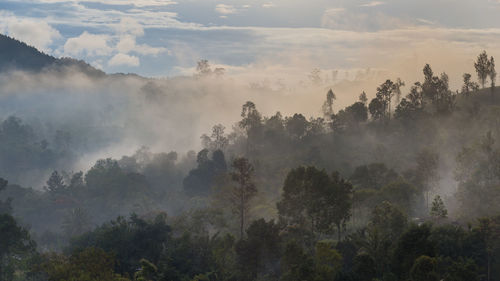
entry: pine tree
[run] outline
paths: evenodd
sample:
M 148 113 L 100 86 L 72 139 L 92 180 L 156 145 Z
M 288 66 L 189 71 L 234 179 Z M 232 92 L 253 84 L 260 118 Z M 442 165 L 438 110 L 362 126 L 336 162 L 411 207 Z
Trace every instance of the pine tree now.
M 437 219 L 439 219 L 446 218 L 448 214 L 447 210 L 444 204 L 444 203 L 439 195 L 436 195 L 432 203 L 432 207 L 430 213 L 431 216 Z

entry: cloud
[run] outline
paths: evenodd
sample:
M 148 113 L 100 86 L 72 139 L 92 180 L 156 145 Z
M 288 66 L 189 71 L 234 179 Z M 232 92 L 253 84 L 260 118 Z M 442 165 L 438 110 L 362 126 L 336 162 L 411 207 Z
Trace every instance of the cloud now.
M 388 29 L 395 29 L 411 25 L 410 21 L 405 20 L 395 17 L 390 16 L 380 12 L 374 13 L 369 13 L 357 11 L 352 11 L 341 8 L 335 8 L 333 9 L 329 9 L 325 11 L 322 17 L 322 27 L 332 29 L 341 30 L 364 31 L 371 31 L 369 32 Z
M 373 7 L 387 4 L 385 2 L 377 1 L 373 1 L 371 2 L 359 5 L 361 7 Z
M 116 49 L 121 53 L 128 53 L 136 48 L 136 39 L 134 36 L 130 35 L 126 35 L 122 36 L 116 46 Z
M 61 38 L 59 31 L 54 28 L 42 19 L 24 18 L 17 17 L 12 13 L 4 11 L 0 11 L 0 18 L 3 18 L 0 22 L 0 32 L 8 35 L 35 47 L 46 52 L 51 52 L 50 46 L 54 40 Z
M 136 47 L 132 50 L 135 52 L 142 55 L 150 55 L 155 56 L 161 53 L 162 53 L 166 52 L 170 54 L 169 50 L 165 48 L 161 47 L 153 47 L 146 44 L 139 44 L 141 45 L 136 45 Z
M 237 10 L 234 6 L 225 4 L 217 4 L 215 8 L 215 11 L 220 14 L 224 15 L 233 14 L 237 13 Z
M 275 4 L 271 3 L 273 2 L 270 2 L 262 4 L 262 7 L 265 8 L 270 8 L 275 7 Z
M 417 22 L 427 25 L 435 25 L 436 23 L 436 22 L 428 20 L 421 18 L 417 18 L 417 20 L 416 18 Z
M 125 34 L 130 34 L 136 36 L 140 36 L 144 35 L 144 31 L 143 27 L 137 20 L 133 18 L 127 17 L 128 18 L 123 18 L 121 19 L 119 24 L 116 26 L 116 30 L 120 33 Z
M 64 45 L 64 53 L 68 55 L 77 56 L 83 55 L 92 56 L 102 56 L 111 54 L 113 50 L 108 44 L 109 36 L 102 34 L 91 34 L 85 31 L 78 37 L 69 38 Z
M 111 66 L 134 66 L 136 67 L 140 65 L 139 59 L 138 57 L 120 53 L 118 53 L 109 60 L 108 65 Z
M 161 53 L 169 51 L 165 48 L 161 47 L 153 47 L 146 44 L 141 44 L 137 45 L 135 36 L 131 35 L 122 35 L 120 39 L 116 46 L 116 49 L 119 53 L 126 54 L 133 52 L 143 55 L 151 55 L 155 56 Z

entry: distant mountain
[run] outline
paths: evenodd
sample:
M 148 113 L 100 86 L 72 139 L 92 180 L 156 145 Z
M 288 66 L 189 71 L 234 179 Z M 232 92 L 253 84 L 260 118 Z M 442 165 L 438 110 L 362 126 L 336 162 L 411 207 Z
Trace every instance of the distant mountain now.
M 0 34 L 0 72 L 12 70 L 19 70 L 37 72 L 46 69 L 48 70 L 63 71 L 68 68 L 72 68 L 94 77 L 105 76 L 104 72 L 95 68 L 83 61 L 70 58 L 56 58 L 44 53 L 25 43 L 5 35 Z

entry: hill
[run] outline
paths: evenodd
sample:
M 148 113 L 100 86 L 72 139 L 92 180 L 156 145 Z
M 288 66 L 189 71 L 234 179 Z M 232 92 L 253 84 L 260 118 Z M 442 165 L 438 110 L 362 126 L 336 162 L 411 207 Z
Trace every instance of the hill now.
M 94 77 L 103 76 L 106 74 L 102 71 L 95 68 L 83 61 L 70 58 L 56 58 L 40 51 L 34 47 L 30 46 L 25 43 L 5 35 L 0 34 L 0 72 L 13 70 L 17 70 L 37 72 L 46 69 L 60 71 L 70 67 Z

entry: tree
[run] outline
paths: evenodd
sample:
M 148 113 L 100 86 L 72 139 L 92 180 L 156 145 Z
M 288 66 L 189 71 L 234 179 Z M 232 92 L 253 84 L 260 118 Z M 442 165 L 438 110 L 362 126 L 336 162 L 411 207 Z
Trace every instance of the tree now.
M 468 210 L 461 215 L 468 218 L 488 216 L 499 211 L 498 201 L 500 197 L 500 172 L 498 168 L 500 164 L 500 151 L 495 145 L 495 140 L 490 131 L 478 142 L 474 146 L 464 147 L 457 157 L 457 167 L 455 173 L 455 177 L 458 182 L 458 198 L 461 205 L 460 210 Z
M 490 56 L 490 60 L 488 66 L 488 75 L 490 79 L 491 87 L 491 92 L 493 98 L 494 91 L 496 78 L 497 72 L 496 74 L 494 58 Z
M 337 227 L 337 231 L 338 241 L 341 241 L 342 228 L 345 228 L 347 221 L 351 218 L 352 198 L 353 187 L 350 183 L 341 177 L 339 173 L 335 171 L 330 176 L 331 185 L 325 192 L 326 205 L 321 211 L 322 218 L 320 222 L 321 229 L 329 230 L 332 224 Z
M 306 118 L 301 114 L 294 114 L 291 118 L 286 118 L 285 122 L 285 126 L 288 133 L 293 139 L 299 139 L 303 138 L 306 134 L 308 130 L 308 126 L 309 124 Z
M 351 215 L 352 195 L 352 185 L 343 179 L 337 172 L 333 172 L 330 178 L 324 170 L 319 170 L 314 167 L 299 167 L 290 171 L 287 176 L 284 183 L 282 199 L 278 202 L 277 206 L 280 217 L 284 221 L 289 225 L 298 224 L 302 226 L 309 225 L 312 234 L 317 231 L 323 233 L 327 233 L 331 232 L 333 227 L 337 228 L 339 241 L 341 237 L 341 229 L 345 224 Z
M 423 255 L 416 259 L 411 269 L 410 276 L 412 281 L 438 281 L 439 279 L 437 272 L 436 273 L 437 267 L 437 260 L 428 256 Z
M 327 93 L 325 102 L 324 103 L 322 107 L 323 114 L 325 118 L 330 119 L 333 114 L 334 114 L 333 107 L 334 100 L 336 100 L 336 96 L 332 90 L 331 88 Z
M 12 208 L 11 203 L 12 199 L 10 198 L 9 198 L 5 200 L 4 201 L 0 200 L 0 214 L 9 214 L 12 212 Z M 6 188 L 8 184 L 8 181 L 2 178 L 0 178 L 0 192 Z
M 351 128 L 356 128 L 361 122 L 365 122 L 368 118 L 368 110 L 365 104 L 361 102 L 355 102 L 355 103 L 338 112 L 338 114 L 332 114 L 332 121 L 331 126 L 334 131 L 340 131 L 344 129 Z
M 399 103 L 401 99 L 401 87 L 404 87 L 406 83 L 399 78 L 398 77 L 395 83 L 394 90 L 396 98 L 396 104 L 400 104 Z
M 436 219 L 439 219 L 446 218 L 448 213 L 443 201 L 439 195 L 436 195 L 432 203 L 431 212 L 430 210 L 430 215 Z
M 80 208 L 74 208 L 68 213 L 64 219 L 62 224 L 62 228 L 68 238 L 72 238 L 73 237 L 78 236 L 90 230 L 91 230 L 91 221 L 89 216 L 86 211 Z
M 260 136 L 261 131 L 262 127 L 262 117 L 256 108 L 256 106 L 252 101 L 247 101 L 242 107 L 241 115 L 242 119 L 238 124 L 240 128 L 245 130 L 247 137 L 246 154 L 248 155 L 250 151 L 250 146 L 252 142 L 257 140 Z
M 439 180 L 438 167 L 439 169 L 439 155 L 431 150 L 425 149 L 417 154 L 416 159 L 417 164 L 416 171 L 417 182 L 420 189 L 424 194 L 426 203 L 427 209 L 429 209 L 429 193 L 435 186 Z
M 129 279 L 115 273 L 114 269 L 116 262 L 112 254 L 107 253 L 103 250 L 99 248 L 90 247 L 80 252 L 75 253 L 68 257 L 61 254 L 54 253 L 45 255 L 39 270 L 46 274 L 49 280 L 58 281 L 74 280 L 85 281 L 100 281 L 104 280 L 115 281 L 129 281 Z
M 53 194 L 59 194 L 65 191 L 66 190 L 66 186 L 64 182 L 63 178 L 57 171 L 53 171 L 51 175 L 46 183 L 46 186 L 43 188 L 48 192 L 49 192 Z
M 431 234 L 431 226 L 427 224 L 421 225 L 412 225 L 405 231 L 397 242 L 393 257 L 394 272 L 399 276 L 399 280 L 406 280 L 409 276 L 415 260 L 422 255 L 434 256 L 435 252 L 435 247 L 433 243 L 429 238 Z
M 218 124 L 213 126 L 211 136 L 208 136 L 205 134 L 201 136 L 203 146 L 208 149 L 213 150 L 224 150 L 227 145 L 229 144 L 229 139 L 225 136 L 224 132 L 225 128 L 222 124 Z
M 316 269 L 315 267 L 316 274 L 315 281 L 323 281 L 334 280 L 337 275 L 340 271 L 342 267 L 342 257 L 340 253 L 334 248 L 331 242 L 319 241 L 321 242 L 316 243 L 315 252 L 315 259 Z
M 227 169 L 224 153 L 220 150 L 216 150 L 211 153 L 211 159 L 209 158 L 209 149 L 202 149 L 197 156 L 197 167 L 189 171 L 188 175 L 184 179 L 182 183 L 184 191 L 189 197 L 200 196 L 207 196 L 212 193 L 212 188 L 218 177 L 226 173 Z
M 279 235 L 280 229 L 278 225 L 272 220 L 267 223 L 264 219 L 260 219 L 251 223 L 246 232 L 247 237 L 237 242 L 235 248 L 238 268 L 241 275 L 237 280 L 258 280 L 265 276 L 271 276 L 275 278 L 279 276 L 278 268 L 279 260 L 281 256 L 281 239 Z
M 399 86 L 390 80 L 388 79 L 382 84 L 377 88 L 377 92 L 376 95 L 382 102 L 384 114 L 384 117 L 388 117 L 390 120 L 391 116 L 391 104 L 392 98 L 395 94 Z
M 16 220 L 10 214 L 0 214 L 0 280 L 13 280 L 13 274 L 18 268 L 20 261 L 22 260 L 35 251 L 36 245 L 34 241 L 30 237 L 28 230 L 25 229 L 17 224 Z
M 140 219 L 137 215 L 131 215 L 129 219 L 121 217 L 97 227 L 93 230 L 73 239 L 67 251 L 75 255 L 87 248 L 99 248 L 109 253 L 113 253 L 116 260 L 115 268 L 118 273 L 131 276 L 135 273 L 140 265 L 141 259 L 146 259 L 156 265 L 161 265 L 164 257 L 168 261 L 172 255 L 178 254 L 177 262 L 187 262 L 188 256 L 183 253 L 176 253 L 176 244 L 183 246 L 190 243 L 179 238 L 179 243 L 172 243 L 171 228 L 166 223 L 166 218 L 165 214 L 160 214 L 151 220 Z M 185 267 L 189 267 L 186 263 Z
M 366 106 L 368 99 L 366 93 L 364 91 L 359 95 L 359 99 L 358 100 L 364 104 Z
M 145 259 L 141 259 L 140 262 L 141 267 L 139 271 L 137 271 L 134 275 L 135 281 L 150 281 L 157 280 L 157 274 L 158 268 L 153 264 L 147 260 Z
M 474 92 L 478 90 L 479 89 L 479 85 L 475 82 L 471 81 L 471 74 L 467 73 L 464 73 L 463 75 L 463 79 L 464 83 L 462 87 L 462 94 L 463 94 L 467 97 L 469 96 L 471 92 Z
M 401 210 L 390 203 L 386 201 L 384 201 L 373 209 L 370 220 L 367 226 L 364 235 L 366 235 L 360 244 L 363 250 L 372 258 L 376 274 L 381 276 L 384 273 L 390 271 L 390 254 L 392 251 L 396 242 L 407 227 L 407 217 Z
M 385 107 L 384 103 L 382 99 L 378 97 L 372 99 L 368 107 L 373 120 L 379 120 L 383 119 L 384 116 L 385 118 Z
M 474 64 L 478 77 L 478 79 L 483 89 L 485 87 L 485 83 L 490 71 L 490 67 L 489 65 L 490 61 L 488 60 L 488 56 L 486 52 L 487 51 L 484 51 L 478 55 L 477 60 Z
M 305 253 L 302 247 L 295 241 L 290 241 L 285 247 L 284 253 L 281 262 L 281 267 L 282 275 L 281 280 L 286 281 L 314 281 L 314 261 L 309 255 Z
M 299 225 L 301 226 L 310 225 L 311 234 L 314 233 L 318 227 L 322 205 L 317 203 L 324 202 L 322 189 L 324 189 L 331 183 L 327 174 L 324 170 L 319 170 L 314 167 L 298 167 L 290 171 L 286 177 L 283 188 L 282 199 L 277 204 L 278 211 L 281 219 L 285 221 L 289 225 Z
M 401 101 L 398 105 L 395 111 L 395 117 L 399 119 L 404 119 L 409 120 L 417 118 L 420 115 L 424 108 L 424 98 L 422 89 L 422 85 L 417 81 L 411 88 L 409 94 L 404 98 Z
M 237 184 L 231 189 L 230 204 L 232 205 L 233 211 L 238 216 L 240 223 L 240 239 L 243 238 L 245 223 L 250 207 L 251 200 L 254 198 L 257 193 L 257 189 L 253 181 L 253 175 L 254 169 L 247 159 L 242 157 L 238 157 L 233 160 L 232 166 L 233 170 L 231 173 L 231 178 Z

